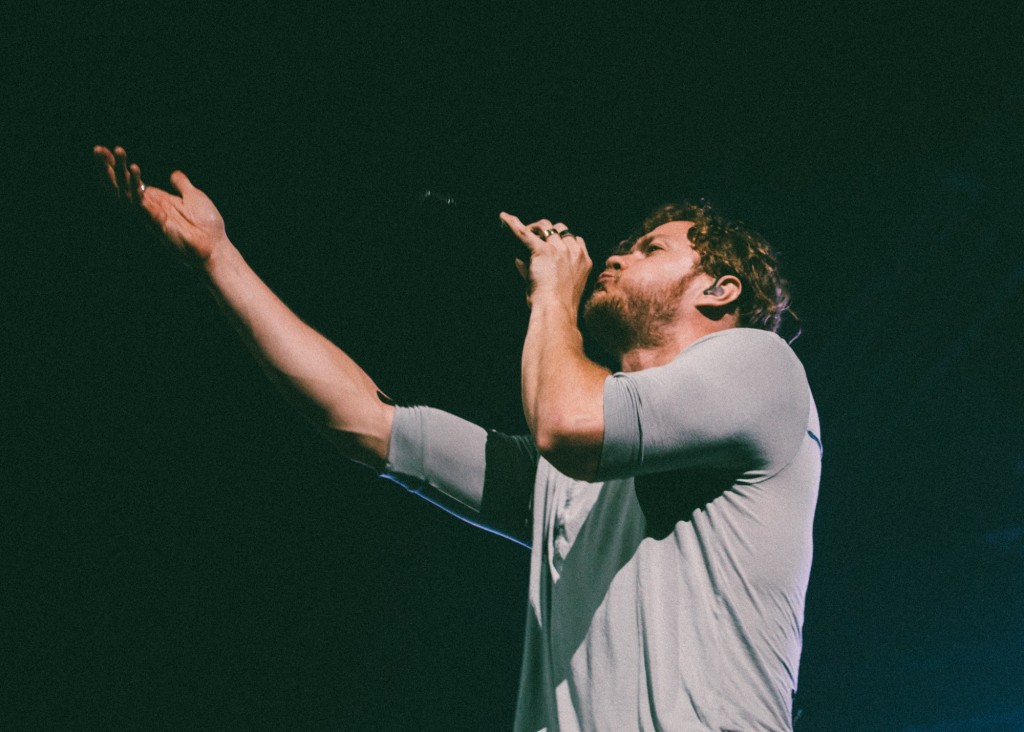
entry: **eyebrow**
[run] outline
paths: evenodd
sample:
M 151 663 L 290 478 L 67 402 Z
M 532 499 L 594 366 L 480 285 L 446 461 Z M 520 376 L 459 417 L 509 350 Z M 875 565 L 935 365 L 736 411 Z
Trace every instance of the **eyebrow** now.
M 629 253 L 638 247 L 644 247 L 655 241 L 663 243 L 667 246 L 670 246 L 670 241 L 659 235 L 655 235 L 649 233 L 634 237 L 628 237 L 620 241 L 614 249 L 613 254 L 621 255 Z
M 657 242 L 665 245 L 666 247 L 671 246 L 671 242 L 663 237 L 658 235 L 646 234 L 633 241 L 630 247 L 630 249 L 637 247 L 643 248 Z
M 628 253 L 636 243 L 639 240 L 630 236 L 619 241 L 617 245 L 613 249 L 613 254 L 620 255 Z

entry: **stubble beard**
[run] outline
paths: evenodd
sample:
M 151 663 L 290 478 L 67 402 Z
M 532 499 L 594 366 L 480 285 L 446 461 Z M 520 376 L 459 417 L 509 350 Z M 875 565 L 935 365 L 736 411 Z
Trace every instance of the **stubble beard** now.
M 584 305 L 583 321 L 588 331 L 606 351 L 617 357 L 634 350 L 657 348 L 665 342 L 668 328 L 679 317 L 679 300 L 698 273 L 691 273 L 678 283 L 670 284 L 656 290 L 617 291 L 595 290 Z

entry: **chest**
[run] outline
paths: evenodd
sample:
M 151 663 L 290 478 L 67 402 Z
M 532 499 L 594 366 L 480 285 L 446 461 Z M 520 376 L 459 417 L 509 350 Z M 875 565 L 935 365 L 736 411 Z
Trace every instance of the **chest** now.
M 574 563 L 600 563 L 601 557 L 618 554 L 617 547 L 624 542 L 634 547 L 637 539 L 643 535 L 644 519 L 637 502 L 632 478 L 598 483 L 589 483 L 572 480 L 549 468 L 541 486 L 543 497 L 542 530 L 541 540 L 549 574 L 556 582 L 566 568 L 570 555 L 574 555 Z

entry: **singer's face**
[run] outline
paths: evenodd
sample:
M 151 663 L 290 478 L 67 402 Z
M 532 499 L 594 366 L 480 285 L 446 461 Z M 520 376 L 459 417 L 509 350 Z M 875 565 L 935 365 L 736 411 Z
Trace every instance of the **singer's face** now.
M 660 226 L 638 239 L 629 250 L 609 257 L 584 310 L 584 318 L 587 325 L 603 346 L 614 353 L 622 353 L 636 346 L 656 346 L 664 329 L 677 321 L 699 295 L 705 275 L 699 269 L 699 258 L 686 234 L 693 222 L 673 221 Z

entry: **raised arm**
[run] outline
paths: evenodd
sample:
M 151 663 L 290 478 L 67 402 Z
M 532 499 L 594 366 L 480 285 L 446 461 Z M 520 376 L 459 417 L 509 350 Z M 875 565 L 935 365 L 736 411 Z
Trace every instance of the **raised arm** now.
M 526 419 L 541 454 L 562 473 L 576 479 L 591 480 L 596 475 L 600 461 L 604 431 L 603 386 L 610 372 L 586 357 L 577 320 L 578 309 L 591 262 L 583 239 L 568 232 L 565 226 L 545 219 L 526 226 L 515 216 L 502 213 L 502 220 L 531 251 L 530 263 L 517 262 L 520 272 L 528 282 L 531 314 L 522 357 L 522 397 Z
M 251 269 L 227 236 L 223 219 L 211 200 L 178 170 L 170 176 L 173 193 L 143 184 L 139 165 L 128 164 L 125 150 L 98 146 L 93 150 L 106 187 L 112 194 L 143 213 L 163 238 L 205 282 L 271 379 L 349 458 L 378 468 L 387 459 L 394 409 L 370 377 L 344 352 L 298 318 Z

